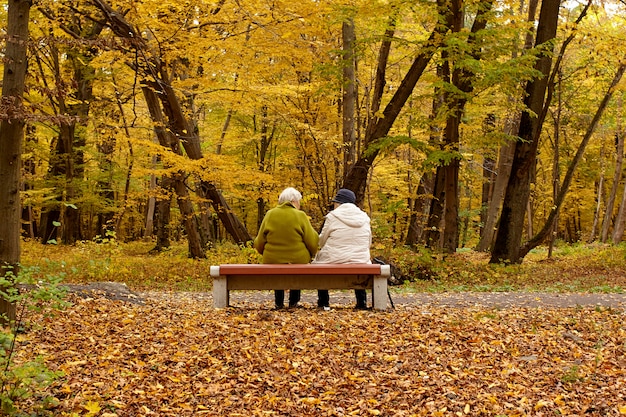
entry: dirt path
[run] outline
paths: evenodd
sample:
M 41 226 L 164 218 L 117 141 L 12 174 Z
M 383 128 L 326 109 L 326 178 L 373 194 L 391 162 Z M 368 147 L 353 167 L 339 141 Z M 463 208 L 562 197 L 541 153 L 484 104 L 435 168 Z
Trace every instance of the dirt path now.
M 514 307 L 533 308 L 567 308 L 600 306 L 614 308 L 626 309 L 626 294 L 584 293 L 541 293 L 507 292 L 417 293 L 397 293 L 391 292 L 389 307 L 393 304 L 397 309 L 423 306 L 462 308 L 477 307 L 502 309 Z M 151 300 L 175 303 L 194 301 L 212 305 L 212 293 L 176 292 L 153 291 L 145 292 L 133 292 L 123 283 L 101 282 L 83 285 L 67 285 L 69 291 L 85 297 L 101 297 L 135 303 L 144 303 Z M 230 295 L 230 306 L 238 308 L 273 308 L 273 291 L 232 291 Z M 330 291 L 331 308 L 351 308 L 354 304 L 354 294 L 350 291 Z M 317 297 L 316 291 L 303 291 L 301 305 L 305 308 L 315 308 Z M 368 300 L 371 304 L 371 293 L 368 292 Z
M 391 299 L 396 309 L 424 306 L 459 308 L 478 307 L 503 309 L 513 307 L 536 308 L 567 308 L 600 306 L 621 309 L 626 308 L 626 294 L 617 294 L 535 293 L 498 292 L 496 293 L 448 293 L 428 294 L 424 293 L 392 294 Z M 230 297 L 230 303 L 231 307 L 250 308 L 271 308 L 273 304 L 273 293 L 266 291 L 232 291 Z M 184 299 L 192 299 L 209 304 L 213 303 L 211 294 L 205 293 L 181 293 L 147 292 L 140 295 L 147 300 L 152 299 L 162 300 L 175 298 Z M 352 307 L 355 303 L 354 295 L 347 291 L 331 291 L 330 296 L 331 307 L 338 308 Z M 305 308 L 315 308 L 317 296 L 315 291 L 303 291 L 301 304 Z M 371 302 L 371 294 L 368 293 L 368 302 Z

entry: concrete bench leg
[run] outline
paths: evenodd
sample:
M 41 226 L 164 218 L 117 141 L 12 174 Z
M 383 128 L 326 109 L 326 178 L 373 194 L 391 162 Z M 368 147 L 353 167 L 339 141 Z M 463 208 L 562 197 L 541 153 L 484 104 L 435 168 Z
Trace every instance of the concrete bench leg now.
M 387 278 L 382 276 L 374 276 L 373 283 L 372 293 L 373 305 L 373 309 L 378 310 L 386 310 L 387 306 Z
M 222 276 L 218 277 L 213 277 L 213 303 L 215 308 L 224 308 L 228 307 L 229 303 L 229 292 L 227 286 L 227 278 Z

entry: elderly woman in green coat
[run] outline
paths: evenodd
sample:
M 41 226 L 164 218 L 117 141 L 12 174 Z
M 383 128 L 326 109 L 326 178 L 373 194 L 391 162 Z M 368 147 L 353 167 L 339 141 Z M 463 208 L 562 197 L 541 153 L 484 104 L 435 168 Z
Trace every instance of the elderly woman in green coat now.
M 319 236 L 312 226 L 306 213 L 300 210 L 300 202 L 302 198 L 302 194 L 294 188 L 290 187 L 282 191 L 279 197 L 277 206 L 269 210 L 264 217 L 257 235 L 254 241 L 254 247 L 262 256 L 263 264 L 304 264 L 309 263 L 316 253 L 318 249 Z M 295 307 L 300 300 L 301 293 L 299 289 L 289 289 L 289 307 Z M 284 307 L 284 290 L 275 290 L 275 308 L 280 309 Z

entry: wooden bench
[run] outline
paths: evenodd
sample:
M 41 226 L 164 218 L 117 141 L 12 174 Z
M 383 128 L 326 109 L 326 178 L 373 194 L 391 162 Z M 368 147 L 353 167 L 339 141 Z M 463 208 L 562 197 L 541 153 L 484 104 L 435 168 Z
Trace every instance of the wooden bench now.
M 387 281 L 390 276 L 390 266 L 375 264 L 227 264 L 210 267 L 210 274 L 213 279 L 213 302 L 215 308 L 226 308 L 229 304 L 229 290 L 264 290 L 299 289 L 372 289 L 373 308 L 377 310 L 385 310 L 387 306 Z

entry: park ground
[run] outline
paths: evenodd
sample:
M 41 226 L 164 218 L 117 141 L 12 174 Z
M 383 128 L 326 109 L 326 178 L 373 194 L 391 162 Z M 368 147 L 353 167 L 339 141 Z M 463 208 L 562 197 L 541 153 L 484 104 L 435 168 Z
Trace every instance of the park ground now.
M 626 324 L 623 307 L 599 304 L 556 307 L 551 305 L 491 304 L 485 294 L 467 297 L 468 304 L 407 301 L 407 297 L 399 297 L 394 309 L 384 312 L 352 310 L 350 294 L 332 293 L 332 311 L 319 311 L 313 307 L 314 294 L 305 294 L 302 309 L 271 311 L 271 294 L 234 294 L 234 307 L 218 310 L 211 308 L 210 295 L 154 292 L 141 294 L 133 301 L 112 300 L 101 293 L 70 295 L 71 305 L 52 316 L 30 316 L 31 325 L 21 339 L 18 361 L 41 356 L 49 368 L 63 375 L 38 395 L 47 396 L 50 415 L 71 416 L 373 416 L 453 416 L 476 415 L 511 416 L 613 416 L 626 415 Z
M 422 291 L 408 284 L 390 289 L 395 308 L 383 312 L 354 310 L 351 292 L 331 292 L 331 312 L 315 309 L 315 292 L 304 292 L 302 308 L 273 312 L 271 292 L 234 292 L 230 309 L 212 309 L 210 290 L 185 291 L 172 284 L 168 290 L 120 278 L 113 286 L 84 291 L 94 280 L 71 280 L 67 307 L 56 312 L 26 312 L 23 333 L 19 336 L 15 359 L 17 364 L 39 357 L 59 378 L 21 404 L 30 414 L 44 416 L 432 416 L 626 416 L 626 330 L 623 268 L 612 255 L 593 254 L 575 260 L 542 262 L 543 277 L 561 276 L 560 285 L 554 277 L 540 292 L 537 277 L 532 288 L 519 288 L 512 277 L 517 274 L 539 275 L 533 264 L 508 275 L 510 267 L 487 271 L 502 278 L 486 291 L 477 291 L 478 272 L 465 259 L 467 278 L 462 286 L 439 282 L 430 284 L 455 290 Z M 113 266 L 124 276 L 127 264 Z M 458 274 L 448 274 L 450 280 L 459 280 Z M 91 273 L 85 263 L 83 274 Z

